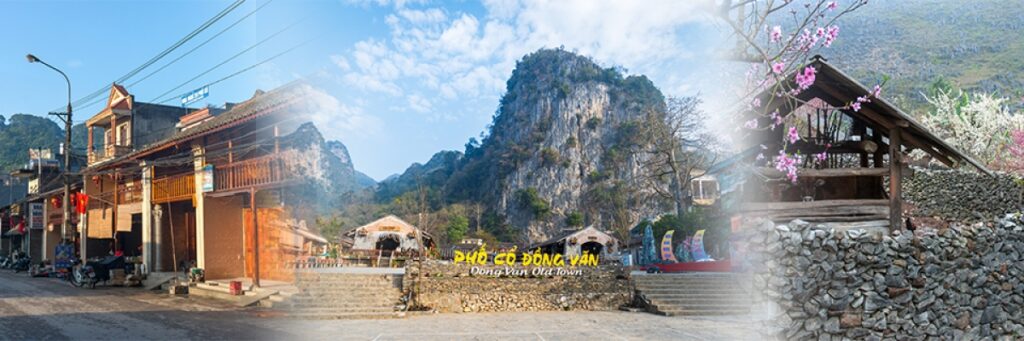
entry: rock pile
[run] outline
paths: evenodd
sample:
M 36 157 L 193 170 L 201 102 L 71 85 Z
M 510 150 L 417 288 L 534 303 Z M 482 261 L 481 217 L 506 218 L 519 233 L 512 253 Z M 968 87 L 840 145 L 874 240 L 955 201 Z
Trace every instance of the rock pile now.
M 762 257 L 764 266 L 755 271 L 753 283 L 775 315 L 770 326 L 774 337 L 801 340 L 880 339 L 917 340 L 934 338 L 949 339 L 1020 339 L 1024 334 L 1024 225 L 1019 214 L 997 220 L 994 229 L 977 224 L 972 227 L 956 227 L 916 236 L 906 233 L 890 235 L 872 234 L 859 230 L 839 231 L 797 220 L 787 225 L 776 226 L 769 222 L 758 222 L 758 232 L 751 237 L 751 251 Z
M 1019 185 L 1013 175 L 998 173 L 994 177 L 976 172 L 944 169 L 915 168 L 914 175 L 905 178 L 903 185 L 903 198 L 917 207 L 916 216 L 934 216 L 953 221 L 967 221 L 974 222 L 993 219 L 1007 213 L 1021 211 L 1021 195 L 1024 186 Z
M 575 310 L 614 310 L 631 300 L 631 290 L 627 276 L 622 267 L 576 267 L 583 270 L 582 274 L 561 276 L 507 276 L 471 275 L 471 266 L 463 264 L 456 265 L 430 261 L 424 263 L 421 270 L 417 264 L 407 266 L 407 279 L 404 283 L 407 291 L 415 290 L 417 303 L 439 312 L 485 312 Z M 476 268 L 503 271 L 505 267 L 489 265 Z M 532 267 L 513 266 L 513 270 L 531 270 Z

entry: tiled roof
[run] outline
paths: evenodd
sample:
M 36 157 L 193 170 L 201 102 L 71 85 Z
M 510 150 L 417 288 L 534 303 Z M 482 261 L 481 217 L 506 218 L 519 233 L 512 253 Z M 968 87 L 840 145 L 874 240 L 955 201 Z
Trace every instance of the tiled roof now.
M 97 169 L 114 165 L 127 160 L 132 160 L 163 149 L 175 144 L 237 125 L 272 113 L 274 109 L 293 102 L 302 97 L 303 91 L 302 82 L 296 81 L 265 93 L 257 93 L 253 98 L 235 105 L 231 109 L 192 127 L 186 130 L 177 132 L 169 137 L 150 144 L 126 155 L 96 164 L 89 167 L 91 169 Z

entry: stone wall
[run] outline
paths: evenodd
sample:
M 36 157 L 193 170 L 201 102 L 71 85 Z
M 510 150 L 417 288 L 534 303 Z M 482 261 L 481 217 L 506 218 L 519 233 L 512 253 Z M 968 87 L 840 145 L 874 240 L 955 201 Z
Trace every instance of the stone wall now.
M 519 311 L 584 310 L 613 310 L 630 301 L 632 292 L 627 273 L 623 268 L 610 266 L 563 268 L 544 268 L 548 269 L 581 270 L 579 275 L 530 275 L 537 267 L 514 266 L 509 268 L 515 271 L 526 271 L 526 276 L 499 276 L 471 274 L 473 266 L 480 270 L 505 271 L 506 267 L 490 265 L 484 266 L 474 266 L 463 264 L 455 265 L 445 262 L 431 261 L 423 264 L 422 272 L 416 264 L 408 265 L 406 279 L 403 283 L 406 291 L 415 290 L 417 303 L 439 312 L 486 312 Z
M 971 221 L 990 220 L 1021 209 L 1021 193 L 1024 188 L 1014 180 L 1014 176 L 1004 173 L 997 173 L 994 177 L 974 171 L 955 170 L 936 168 L 929 169 L 915 167 L 913 175 L 905 178 L 903 186 L 904 190 L 903 199 L 917 207 L 916 216 L 939 217 L 945 220 L 962 221 Z
M 884 235 L 866 233 L 862 230 L 839 231 L 798 221 L 776 226 L 769 222 L 755 222 L 757 232 L 750 237 L 751 250 L 763 266 L 754 272 L 754 285 L 763 293 L 761 308 L 773 316 L 766 329 L 777 338 L 802 340 L 879 339 L 918 340 L 935 338 L 948 339 L 1021 339 L 1024 335 L 1024 226 L 1019 215 L 1008 215 L 988 227 L 984 224 L 944 229 L 930 233 Z

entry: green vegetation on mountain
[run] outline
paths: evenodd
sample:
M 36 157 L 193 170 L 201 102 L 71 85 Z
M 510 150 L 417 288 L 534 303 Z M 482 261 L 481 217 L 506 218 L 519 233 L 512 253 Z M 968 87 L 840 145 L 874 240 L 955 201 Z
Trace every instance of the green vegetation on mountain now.
M 1019 109 L 1022 105 L 1021 97 L 1024 93 L 1024 42 L 1019 33 L 1024 30 L 1024 1 L 979 0 L 975 1 L 940 0 L 936 1 L 880 1 L 874 2 L 840 19 L 841 34 L 832 47 L 821 52 L 827 58 L 869 86 L 878 82 L 886 75 L 891 77 L 882 93 L 909 112 L 920 115 L 931 109 L 925 98 L 935 80 L 941 80 L 969 92 L 983 92 L 1011 98 L 1010 104 Z

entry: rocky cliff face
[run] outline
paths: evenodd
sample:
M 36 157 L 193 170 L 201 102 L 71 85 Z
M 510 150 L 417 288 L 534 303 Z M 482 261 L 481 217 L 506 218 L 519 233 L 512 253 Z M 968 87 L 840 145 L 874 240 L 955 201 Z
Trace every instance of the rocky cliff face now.
M 628 137 L 629 125 L 638 123 L 640 113 L 664 109 L 664 97 L 645 76 L 623 77 L 619 70 L 602 68 L 589 59 L 563 50 L 541 50 L 527 56 L 517 64 L 488 136 L 477 147 L 470 142 L 460 170 L 447 185 L 448 192 L 456 199 L 460 196 L 483 201 L 492 209 L 505 216 L 512 227 L 522 229 L 524 239 L 531 241 L 544 240 L 567 228 L 566 217 L 575 214 L 583 215 L 585 224 L 595 224 L 604 229 L 612 228 L 614 207 L 625 207 L 633 220 L 659 212 L 660 203 L 639 200 L 635 192 L 641 188 L 638 182 L 645 156 L 629 154 L 620 143 Z
M 346 147 L 340 141 L 325 141 L 318 129 L 311 123 L 307 123 L 300 126 L 289 138 L 296 148 L 292 151 L 299 160 L 300 168 L 306 180 L 300 191 L 314 198 L 325 198 L 322 194 L 329 193 L 335 194 L 355 191 L 374 186 L 375 182 L 369 177 L 355 169 Z

